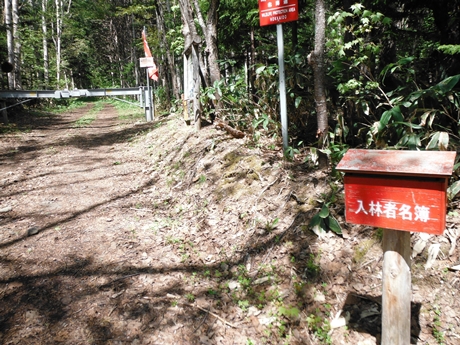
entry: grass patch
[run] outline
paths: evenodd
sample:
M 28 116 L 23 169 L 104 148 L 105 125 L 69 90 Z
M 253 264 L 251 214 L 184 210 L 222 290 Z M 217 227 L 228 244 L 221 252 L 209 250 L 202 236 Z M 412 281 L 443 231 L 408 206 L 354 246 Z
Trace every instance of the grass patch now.
M 6 124 L 2 123 L 0 123 L 0 134 L 16 134 L 25 132 L 25 131 L 17 127 L 17 125 L 13 123 Z
M 58 114 L 71 110 L 79 109 L 84 107 L 87 106 L 88 102 L 87 100 L 77 99 L 70 99 L 68 100 L 58 100 L 57 99 L 56 104 L 50 104 L 50 108 L 46 108 L 47 111 Z
M 94 103 L 93 107 L 89 110 L 88 114 L 85 115 L 80 118 L 76 121 L 74 123 L 73 127 L 81 128 L 82 127 L 86 127 L 88 126 L 97 119 L 97 113 L 98 113 L 104 108 L 108 101 L 104 100 L 98 100 L 98 101 Z
M 80 118 L 76 121 L 74 122 L 73 127 L 80 128 L 89 126 L 90 124 L 96 120 L 96 116 L 91 114 L 89 114 Z
M 127 121 L 138 120 L 144 119 L 145 115 L 143 109 L 133 104 L 131 104 L 115 100 L 116 99 L 111 99 L 107 102 L 111 104 L 117 109 L 118 115 L 119 120 Z M 136 101 L 134 100 L 129 100 L 135 103 Z

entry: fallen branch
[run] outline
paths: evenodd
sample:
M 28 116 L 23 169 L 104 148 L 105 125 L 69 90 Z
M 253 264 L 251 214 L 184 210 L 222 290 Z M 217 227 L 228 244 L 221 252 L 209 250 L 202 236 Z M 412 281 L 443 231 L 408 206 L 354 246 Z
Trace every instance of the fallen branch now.
M 222 121 L 218 121 L 215 125 L 216 128 L 224 130 L 235 138 L 242 138 L 246 135 L 243 132 L 232 127 L 226 123 Z
M 214 313 L 209 310 L 208 310 L 197 305 L 189 304 L 189 306 L 194 306 L 203 311 L 210 314 L 211 315 L 215 317 L 224 323 L 233 328 L 237 328 L 236 326 L 226 320 Z

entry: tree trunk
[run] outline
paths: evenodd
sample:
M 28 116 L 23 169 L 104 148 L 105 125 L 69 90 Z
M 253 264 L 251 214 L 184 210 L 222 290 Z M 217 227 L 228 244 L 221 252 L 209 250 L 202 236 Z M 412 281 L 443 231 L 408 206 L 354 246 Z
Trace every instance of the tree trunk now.
M 214 82 L 220 80 L 221 76 L 218 61 L 217 33 L 217 22 L 218 20 L 217 11 L 220 1 L 221 0 L 210 0 L 210 4 L 208 10 L 206 23 L 204 22 L 202 14 L 200 9 L 198 0 L 194 0 L 195 9 L 198 19 L 198 21 L 202 29 L 205 36 L 206 46 L 207 60 L 209 68 L 210 85 L 214 85 Z
M 49 65 L 48 44 L 47 31 L 46 18 L 45 13 L 46 15 L 47 5 L 47 0 L 42 0 L 42 8 L 41 21 L 43 37 L 42 39 L 43 49 L 43 59 L 44 75 L 43 73 L 44 80 L 44 84 L 45 88 L 49 88 Z
M 206 28 L 201 11 L 199 5 L 198 0 L 193 0 L 195 9 L 196 16 L 200 25 L 201 28 L 205 36 L 205 41 L 207 46 Z M 204 67 L 201 70 L 203 77 L 204 80 L 203 85 L 206 87 L 210 85 L 210 83 L 208 74 L 207 61 L 205 61 L 203 56 L 199 56 L 199 60 L 200 66 Z M 208 52 L 206 48 L 205 53 L 205 54 Z
M 166 56 L 166 62 L 168 66 L 169 75 L 172 88 L 172 93 L 176 99 L 180 99 L 180 89 L 177 84 L 177 80 L 178 80 L 175 66 L 174 57 L 171 51 L 165 35 L 161 35 L 162 43 L 165 50 Z M 164 12 L 163 8 L 160 4 L 156 7 L 157 9 L 157 23 L 159 32 L 165 32 L 167 31 L 165 22 L 164 17 Z M 170 94 L 168 93 L 168 97 L 167 101 L 170 103 L 171 102 L 170 98 Z
M 250 97 L 254 103 L 255 102 L 256 102 L 255 88 L 256 74 L 256 68 L 255 70 L 256 63 L 255 59 L 256 59 L 255 41 L 254 34 L 254 27 L 251 26 L 250 39 L 251 44 L 250 45 L 250 49 L 249 74 L 248 78 L 249 82 Z
M 56 37 L 55 41 L 56 47 L 56 81 L 58 89 L 60 87 L 61 71 L 61 48 L 62 26 L 62 0 L 55 0 L 56 12 Z
M 220 0 L 211 0 L 210 7 L 208 11 L 207 18 L 207 22 L 206 39 L 207 49 L 209 53 L 208 60 L 210 72 L 211 83 L 213 86 L 215 81 L 220 81 L 221 77 L 220 69 L 218 63 L 218 56 L 217 33 L 217 25 L 218 19 L 217 10 L 220 4 Z
M 19 17 L 18 0 L 12 0 L 12 9 L 13 29 L 14 51 L 14 63 L 15 67 L 14 72 L 14 89 L 22 89 L 21 76 L 21 67 L 20 69 L 21 61 L 21 44 L 19 30 Z
M 199 55 L 198 46 L 193 44 L 192 48 L 192 52 L 193 74 L 193 83 L 194 87 L 193 94 L 193 111 L 196 131 L 201 129 L 201 112 L 200 93 L 200 89 L 201 85 L 200 81 L 199 62 L 198 53 Z
M 325 39 L 325 29 L 326 25 L 325 10 L 325 0 L 316 0 L 315 17 L 315 46 L 313 51 L 309 54 L 308 59 L 310 65 L 312 66 L 314 74 L 314 92 L 317 116 L 317 131 L 318 145 L 319 149 L 324 149 L 327 144 L 328 122 L 328 118 L 325 88 L 325 70 L 324 61 Z M 320 169 L 328 166 L 328 160 L 326 155 L 320 152 L 318 153 Z
M 218 19 L 217 10 L 221 0 L 210 0 L 209 8 L 207 14 L 207 18 L 205 23 L 200 9 L 198 0 L 194 0 L 196 15 L 197 13 L 198 21 L 204 34 L 206 43 L 206 61 L 202 65 L 204 66 L 207 61 L 206 69 L 202 69 L 203 74 L 203 78 L 205 81 L 207 86 L 214 86 L 215 82 L 221 80 L 221 75 L 218 60 L 217 31 L 217 25 Z M 216 90 L 215 95 L 217 102 L 214 103 L 215 111 L 214 115 L 211 115 L 211 120 L 214 120 L 222 107 L 220 99 L 220 95 Z M 207 72 L 209 68 L 209 80 L 208 82 Z
M 138 59 L 135 47 L 134 45 L 131 45 L 131 52 L 130 57 L 131 55 L 131 61 L 134 66 L 138 66 Z M 140 77 L 139 68 L 135 67 L 137 68 L 134 68 L 135 78 L 135 85 L 141 85 L 140 82 Z M 132 32 L 131 34 L 132 36 L 132 40 L 134 40 L 136 36 L 136 33 L 134 23 L 134 19 L 133 15 L 130 16 Z
M 193 67 L 193 89 L 192 93 L 193 95 L 192 99 L 193 103 L 193 116 L 195 123 L 195 127 L 197 130 L 201 129 L 201 106 L 199 98 L 200 94 L 200 75 L 199 50 L 198 48 L 201 43 L 201 38 L 197 33 L 192 13 L 191 5 L 188 0 L 179 0 L 180 7 L 183 21 L 183 34 L 185 39 L 184 50 L 184 55 L 189 56 L 191 55 Z M 188 94 L 188 89 L 184 91 Z
M 4 8 L 5 18 L 5 24 L 7 32 L 7 44 L 8 58 L 8 62 L 14 66 L 14 39 L 12 23 L 12 0 L 5 0 L 4 4 L 5 4 Z M 8 73 L 8 89 L 14 89 L 14 72 L 12 73 Z

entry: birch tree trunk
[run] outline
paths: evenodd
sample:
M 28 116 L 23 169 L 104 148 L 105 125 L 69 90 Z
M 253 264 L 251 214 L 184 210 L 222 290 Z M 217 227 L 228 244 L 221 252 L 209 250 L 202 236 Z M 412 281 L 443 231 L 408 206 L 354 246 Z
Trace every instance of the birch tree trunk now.
M 48 0 L 42 0 L 41 5 L 42 9 L 41 20 L 42 30 L 43 38 L 42 36 L 43 54 L 44 80 L 44 84 L 45 88 L 49 88 L 49 62 L 48 45 L 48 41 L 47 34 L 48 36 L 46 21 L 47 1 Z
M 62 27 L 62 0 L 55 0 L 56 14 L 56 36 L 55 40 L 56 50 L 56 81 L 58 89 L 60 87 L 61 71 L 61 49 Z
M 315 43 L 314 50 L 309 54 L 308 59 L 309 64 L 312 66 L 314 74 L 314 92 L 317 116 L 317 131 L 318 145 L 319 149 L 323 149 L 327 144 L 328 118 L 325 88 L 325 68 L 324 61 L 325 39 L 325 29 L 326 25 L 325 10 L 325 0 L 316 0 L 315 11 Z M 328 161 L 327 157 L 324 153 L 318 152 L 319 162 L 320 169 L 327 167 Z
M 21 43 L 19 31 L 19 17 L 18 0 L 12 0 L 12 9 L 13 29 L 14 51 L 14 63 L 15 67 L 14 72 L 14 89 L 22 89 L 21 74 L 21 67 L 20 69 L 21 61 Z
M 5 24 L 7 32 L 7 44 L 8 58 L 8 62 L 14 66 L 14 40 L 12 22 L 12 0 L 5 0 L 4 2 Z M 14 89 L 14 73 L 8 73 L 8 89 Z

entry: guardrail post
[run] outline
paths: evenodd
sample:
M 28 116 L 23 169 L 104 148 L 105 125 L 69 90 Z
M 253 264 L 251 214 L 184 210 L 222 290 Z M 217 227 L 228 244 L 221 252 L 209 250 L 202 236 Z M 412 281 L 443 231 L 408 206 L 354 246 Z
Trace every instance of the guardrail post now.
M 145 95 L 144 93 L 145 103 L 144 101 L 145 107 L 145 111 L 146 121 L 148 122 L 153 121 L 153 106 L 151 98 L 151 87 L 149 86 L 148 85 L 145 89 Z

